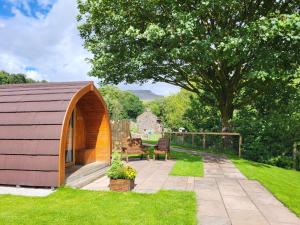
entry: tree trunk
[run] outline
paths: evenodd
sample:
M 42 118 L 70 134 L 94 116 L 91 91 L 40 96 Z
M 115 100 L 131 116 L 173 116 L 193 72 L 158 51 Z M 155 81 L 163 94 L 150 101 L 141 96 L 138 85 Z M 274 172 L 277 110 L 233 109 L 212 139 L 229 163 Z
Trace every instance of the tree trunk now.
M 226 97 L 221 99 L 219 106 L 220 111 L 221 113 L 222 131 L 223 132 L 230 132 L 232 131 L 232 127 L 231 120 L 233 116 L 234 107 L 233 102 L 233 98 L 232 98 L 227 95 L 226 96 Z M 230 148 L 232 145 L 232 137 L 230 136 L 223 136 L 222 139 L 223 148 Z
M 228 111 L 223 109 L 222 111 L 221 109 L 221 118 L 222 128 L 222 132 L 231 132 L 232 130 L 231 121 L 233 114 L 233 112 L 228 112 Z

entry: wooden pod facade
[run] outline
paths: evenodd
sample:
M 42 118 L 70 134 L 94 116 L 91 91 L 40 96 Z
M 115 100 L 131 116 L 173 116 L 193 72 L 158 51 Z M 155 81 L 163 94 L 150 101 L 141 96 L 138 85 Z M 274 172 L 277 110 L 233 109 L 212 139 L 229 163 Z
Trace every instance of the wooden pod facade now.
M 65 180 L 65 168 L 69 166 L 78 165 L 83 165 L 98 161 L 109 162 L 111 157 L 111 131 L 108 111 L 104 101 L 100 94 L 92 82 L 65 82 L 61 83 L 42 83 L 7 85 L 0 85 L 0 184 L 9 185 L 14 185 L 56 187 L 64 184 Z

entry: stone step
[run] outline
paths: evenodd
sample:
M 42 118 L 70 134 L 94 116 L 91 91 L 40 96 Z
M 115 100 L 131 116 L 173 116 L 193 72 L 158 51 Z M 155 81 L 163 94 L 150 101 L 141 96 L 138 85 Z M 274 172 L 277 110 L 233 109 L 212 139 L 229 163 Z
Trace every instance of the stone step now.
M 68 186 L 73 186 L 75 183 L 77 187 L 81 182 L 85 183 L 89 181 L 90 180 L 92 181 L 100 177 L 104 174 L 105 174 L 107 168 L 109 164 L 106 162 L 101 161 L 97 161 L 97 162 L 92 163 L 82 166 L 75 166 L 67 169 L 66 172 L 66 177 L 65 184 Z
M 67 186 L 75 188 L 81 188 L 100 178 L 104 176 L 105 176 L 106 172 L 108 168 L 108 166 L 104 168 L 102 168 L 102 169 L 85 176 L 84 176 L 72 181 L 73 182 L 66 183 Z

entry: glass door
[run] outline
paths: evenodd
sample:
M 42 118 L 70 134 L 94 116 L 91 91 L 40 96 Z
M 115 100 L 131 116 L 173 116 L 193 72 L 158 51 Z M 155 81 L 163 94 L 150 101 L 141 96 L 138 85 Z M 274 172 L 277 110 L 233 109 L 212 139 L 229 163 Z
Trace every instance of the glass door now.
M 73 112 L 70 119 L 67 134 L 67 143 L 65 151 L 65 162 L 66 164 L 70 164 L 74 162 L 74 129 L 74 112 Z

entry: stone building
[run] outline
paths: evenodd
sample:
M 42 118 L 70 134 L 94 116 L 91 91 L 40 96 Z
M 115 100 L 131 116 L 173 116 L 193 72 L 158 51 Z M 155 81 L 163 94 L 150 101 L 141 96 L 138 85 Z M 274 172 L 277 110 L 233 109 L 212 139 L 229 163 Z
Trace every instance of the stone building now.
M 162 132 L 162 128 L 160 122 L 159 124 L 157 116 L 153 114 L 150 110 L 148 110 L 146 111 L 137 117 L 137 122 L 138 132 L 141 134 L 147 134 L 160 133 Z

